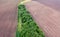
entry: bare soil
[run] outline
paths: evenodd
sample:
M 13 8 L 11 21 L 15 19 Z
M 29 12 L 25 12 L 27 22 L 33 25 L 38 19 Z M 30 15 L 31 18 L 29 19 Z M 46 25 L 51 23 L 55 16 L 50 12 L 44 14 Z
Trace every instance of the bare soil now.
M 47 6 L 48 6 L 57 10 L 60 11 L 60 0 L 34 0 L 32 1 L 36 1 Z
M 0 37 L 15 37 L 15 33 L 17 24 L 17 1 L 15 0 L 0 0 Z

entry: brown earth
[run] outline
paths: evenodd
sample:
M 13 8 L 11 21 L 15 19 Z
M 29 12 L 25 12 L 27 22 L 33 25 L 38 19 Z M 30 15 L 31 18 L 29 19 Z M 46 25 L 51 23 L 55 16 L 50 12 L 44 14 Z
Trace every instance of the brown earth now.
M 41 29 L 42 27 L 42 31 L 43 30 L 46 37 L 60 37 L 60 11 L 46 5 L 39 2 L 34 1 L 30 1 L 32 2 L 25 3 L 25 5 L 28 11 L 30 11 L 30 15 L 31 14 L 33 18 L 36 22 Z M 58 9 L 60 9 L 60 6 L 59 8 L 55 7 Z M 53 3 L 52 2 L 52 4 L 53 4 Z
M 15 33 L 17 24 L 17 1 L 15 0 L 0 0 L 0 37 L 15 37 Z
M 33 0 L 39 2 L 40 2 L 40 3 L 50 7 L 55 9 L 59 11 L 60 11 L 60 0 Z

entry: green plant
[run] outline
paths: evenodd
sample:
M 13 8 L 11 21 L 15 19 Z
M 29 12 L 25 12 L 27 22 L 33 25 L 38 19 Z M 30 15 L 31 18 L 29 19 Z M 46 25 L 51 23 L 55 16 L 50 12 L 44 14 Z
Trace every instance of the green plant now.
M 16 34 L 16 37 L 45 37 L 43 32 L 42 31 L 37 25 L 30 14 L 29 11 L 27 11 L 24 5 L 19 5 L 18 8 L 18 22 Z

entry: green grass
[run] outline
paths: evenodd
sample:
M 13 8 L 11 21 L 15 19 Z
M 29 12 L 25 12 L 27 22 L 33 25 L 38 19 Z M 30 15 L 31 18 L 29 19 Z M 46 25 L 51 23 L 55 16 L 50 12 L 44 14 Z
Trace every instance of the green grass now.
M 45 37 L 44 34 L 41 29 L 40 29 L 32 18 L 32 17 L 29 12 L 30 11 L 27 11 L 24 5 L 19 5 L 18 8 L 18 23 L 16 33 L 16 37 Z

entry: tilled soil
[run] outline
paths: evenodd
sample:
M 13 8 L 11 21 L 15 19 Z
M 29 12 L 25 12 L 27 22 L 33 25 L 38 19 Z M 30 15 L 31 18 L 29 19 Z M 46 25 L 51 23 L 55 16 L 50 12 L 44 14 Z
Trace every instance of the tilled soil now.
M 15 0 L 7 0 L 3 1 L 5 0 L 0 0 L 0 37 L 15 37 L 15 33 L 17 24 L 17 1 Z
M 47 6 L 48 6 L 57 10 L 60 11 L 60 0 L 34 0 L 32 1 L 36 1 Z

